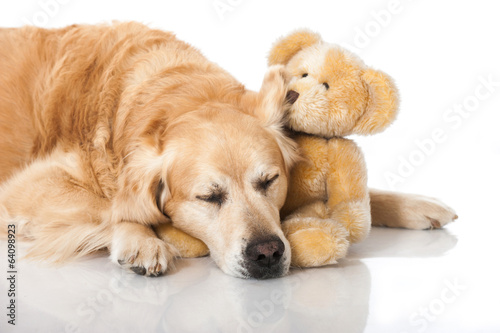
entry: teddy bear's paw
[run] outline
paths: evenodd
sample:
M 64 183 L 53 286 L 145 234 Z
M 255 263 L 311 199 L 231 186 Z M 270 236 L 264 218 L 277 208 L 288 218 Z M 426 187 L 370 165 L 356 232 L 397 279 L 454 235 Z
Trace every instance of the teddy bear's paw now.
M 205 256 L 209 254 L 209 250 L 205 243 L 198 239 L 187 234 L 179 229 L 178 229 L 170 224 L 161 224 L 154 227 L 155 232 L 160 239 L 176 248 L 178 256 L 182 258 L 193 258 Z
M 349 246 L 348 238 L 349 234 L 345 228 L 339 223 L 332 220 L 311 218 L 295 218 L 286 221 L 283 228 L 291 247 L 292 255 L 291 265 L 295 267 L 317 267 L 337 263 L 338 259 L 345 257 Z
M 432 229 L 441 228 L 458 218 L 457 214 L 453 209 L 437 199 L 418 195 L 410 195 L 401 208 L 399 227 L 411 229 Z

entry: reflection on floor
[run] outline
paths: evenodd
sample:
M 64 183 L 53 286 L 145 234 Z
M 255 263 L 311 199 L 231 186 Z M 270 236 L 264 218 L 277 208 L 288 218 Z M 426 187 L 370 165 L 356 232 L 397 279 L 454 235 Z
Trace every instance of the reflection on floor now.
M 170 275 L 157 278 L 147 278 L 128 273 L 111 263 L 103 255 L 55 268 L 21 261 L 18 276 L 18 314 L 16 331 L 22 332 L 276 332 L 466 332 L 481 327 L 489 331 L 500 327 L 488 307 L 495 298 L 484 304 L 489 300 L 475 282 L 474 278 L 487 272 L 471 267 L 464 269 L 463 256 L 457 238 L 462 239 L 459 229 L 451 227 L 444 230 L 414 231 L 396 229 L 374 228 L 368 240 L 352 247 L 348 257 L 337 265 L 315 269 L 294 270 L 285 278 L 263 281 L 239 279 L 224 275 L 209 258 L 180 260 Z M 0 323 L 1 332 L 15 331 L 3 319 Z M 3 301 L 7 288 L 7 282 L 3 278 L 0 284 Z M 494 282 L 483 279 L 485 285 Z

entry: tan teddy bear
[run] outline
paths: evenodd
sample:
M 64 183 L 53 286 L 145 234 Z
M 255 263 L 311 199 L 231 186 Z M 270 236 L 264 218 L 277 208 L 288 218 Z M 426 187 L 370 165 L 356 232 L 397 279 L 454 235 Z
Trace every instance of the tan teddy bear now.
M 335 45 L 325 43 L 318 34 L 304 30 L 293 33 L 277 41 L 270 52 L 269 65 L 283 65 L 290 76 L 288 100 L 290 106 L 287 110 L 286 123 L 291 131 L 291 135 L 299 145 L 303 160 L 292 169 L 287 201 L 281 211 L 283 229 L 292 249 L 292 265 L 298 267 L 313 267 L 334 263 L 346 254 L 349 244 L 363 240 L 368 234 L 371 226 L 370 203 L 367 185 L 366 168 L 362 153 L 354 142 L 343 137 L 352 134 L 373 134 L 384 130 L 395 118 L 398 108 L 398 93 L 391 78 L 384 73 L 367 67 L 357 56 Z M 175 245 L 182 257 L 194 257 L 208 254 L 208 248 L 200 241 L 189 236 L 170 225 L 162 225 L 159 233 L 163 239 Z
M 295 32 L 277 41 L 270 52 L 269 65 L 283 64 L 292 77 L 289 86 L 288 101 L 293 103 L 287 111 L 286 121 L 291 131 L 291 135 L 299 145 L 303 158 L 292 170 L 287 200 L 281 211 L 284 232 L 292 247 L 292 266 L 311 267 L 334 263 L 346 254 L 349 244 L 363 240 L 368 234 L 371 226 L 370 201 L 367 185 L 366 167 L 362 153 L 356 143 L 344 137 L 351 134 L 369 135 L 382 131 L 395 119 L 398 109 L 398 92 L 391 78 L 385 73 L 368 67 L 354 54 L 337 46 L 324 42 L 318 34 L 305 30 Z

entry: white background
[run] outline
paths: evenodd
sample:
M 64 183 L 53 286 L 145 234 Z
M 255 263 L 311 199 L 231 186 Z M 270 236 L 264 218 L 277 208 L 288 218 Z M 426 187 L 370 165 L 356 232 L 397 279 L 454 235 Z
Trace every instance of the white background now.
M 218 63 L 251 89 L 258 90 L 266 67 L 266 55 L 275 39 L 297 28 L 306 27 L 321 33 L 326 41 L 343 45 L 361 56 L 368 65 L 381 69 L 393 76 L 400 90 L 402 101 L 399 118 L 388 130 L 375 136 L 355 138 L 366 154 L 370 186 L 431 195 L 440 198 L 456 210 L 460 218 L 444 231 L 409 232 L 377 229 L 365 245 L 360 244 L 340 267 L 331 267 L 337 279 L 355 279 L 360 272 L 349 268 L 350 263 L 360 264 L 368 282 L 368 298 L 358 302 L 370 305 L 364 316 L 367 324 L 339 326 L 342 331 L 406 332 L 443 331 L 499 331 L 499 282 L 498 264 L 500 223 L 496 209 L 499 205 L 500 168 L 500 4 L 495 1 L 406 1 L 252 1 L 248 0 L 166 1 L 124 1 L 42 0 L 37 1 L 3 1 L 0 5 L 0 27 L 16 27 L 28 23 L 46 27 L 59 27 L 76 23 L 100 23 L 115 20 L 136 20 L 157 28 L 173 31 L 182 39 L 196 46 L 210 59 Z M 438 311 L 439 315 L 416 324 L 409 319 L 421 306 L 436 305 L 447 284 L 455 278 L 468 287 L 457 299 Z M 65 309 L 69 315 L 56 315 L 58 307 L 43 316 L 45 325 L 61 331 L 66 318 L 80 318 L 57 292 L 51 301 Z M 20 312 L 19 320 L 26 325 L 28 315 L 38 315 L 46 297 L 37 294 L 31 279 L 24 277 L 26 284 L 19 287 L 32 290 L 33 295 L 24 295 L 29 312 Z M 314 331 L 327 331 L 331 322 L 338 322 L 341 315 L 355 319 L 362 304 L 339 313 L 334 311 L 314 321 Z M 312 308 L 297 301 L 276 320 L 280 323 L 296 313 L 306 313 Z M 238 330 L 222 317 L 205 329 Z M 91 272 L 100 271 L 99 264 L 115 272 L 105 261 L 94 260 L 86 264 Z M 173 321 L 185 321 L 195 315 L 188 310 L 179 312 Z M 191 267 L 213 265 L 207 258 L 184 265 Z M 52 270 L 33 269 L 26 266 L 33 274 L 57 274 Z M 262 325 L 256 328 L 285 331 L 282 325 Z M 347 301 L 354 292 L 347 287 L 343 292 L 336 289 Z M 429 143 L 435 131 L 442 133 L 440 142 Z M 336 299 L 335 308 L 345 307 L 345 303 Z M 236 283 L 239 289 L 250 286 L 241 281 Z M 309 270 L 307 279 L 315 279 L 314 270 Z M 318 279 L 330 271 L 318 270 Z M 74 277 L 75 273 L 68 268 L 66 276 Z M 194 293 L 188 293 L 195 303 L 198 296 Z M 82 289 L 80 298 L 85 299 L 87 290 Z M 466 111 L 460 115 L 455 110 L 460 107 Z M 489 86 L 484 85 L 484 80 L 495 82 Z M 112 303 L 115 307 L 121 301 L 114 299 Z M 329 288 L 319 282 L 317 288 Z M 318 289 L 309 293 L 323 293 Z M 68 288 L 75 287 L 69 280 Z

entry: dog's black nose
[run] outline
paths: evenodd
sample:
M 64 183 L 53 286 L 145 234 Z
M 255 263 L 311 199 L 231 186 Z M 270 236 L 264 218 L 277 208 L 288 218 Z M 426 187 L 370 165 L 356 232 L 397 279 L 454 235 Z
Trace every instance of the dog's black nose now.
M 299 93 L 293 90 L 291 90 L 287 92 L 286 98 L 286 102 L 292 104 L 298 99 L 299 95 Z
M 263 240 L 249 244 L 246 249 L 245 253 L 246 255 L 246 259 L 253 265 L 258 266 L 264 268 L 270 268 L 275 265 L 279 263 L 285 249 L 285 245 L 280 239 L 276 238 L 271 239 Z

